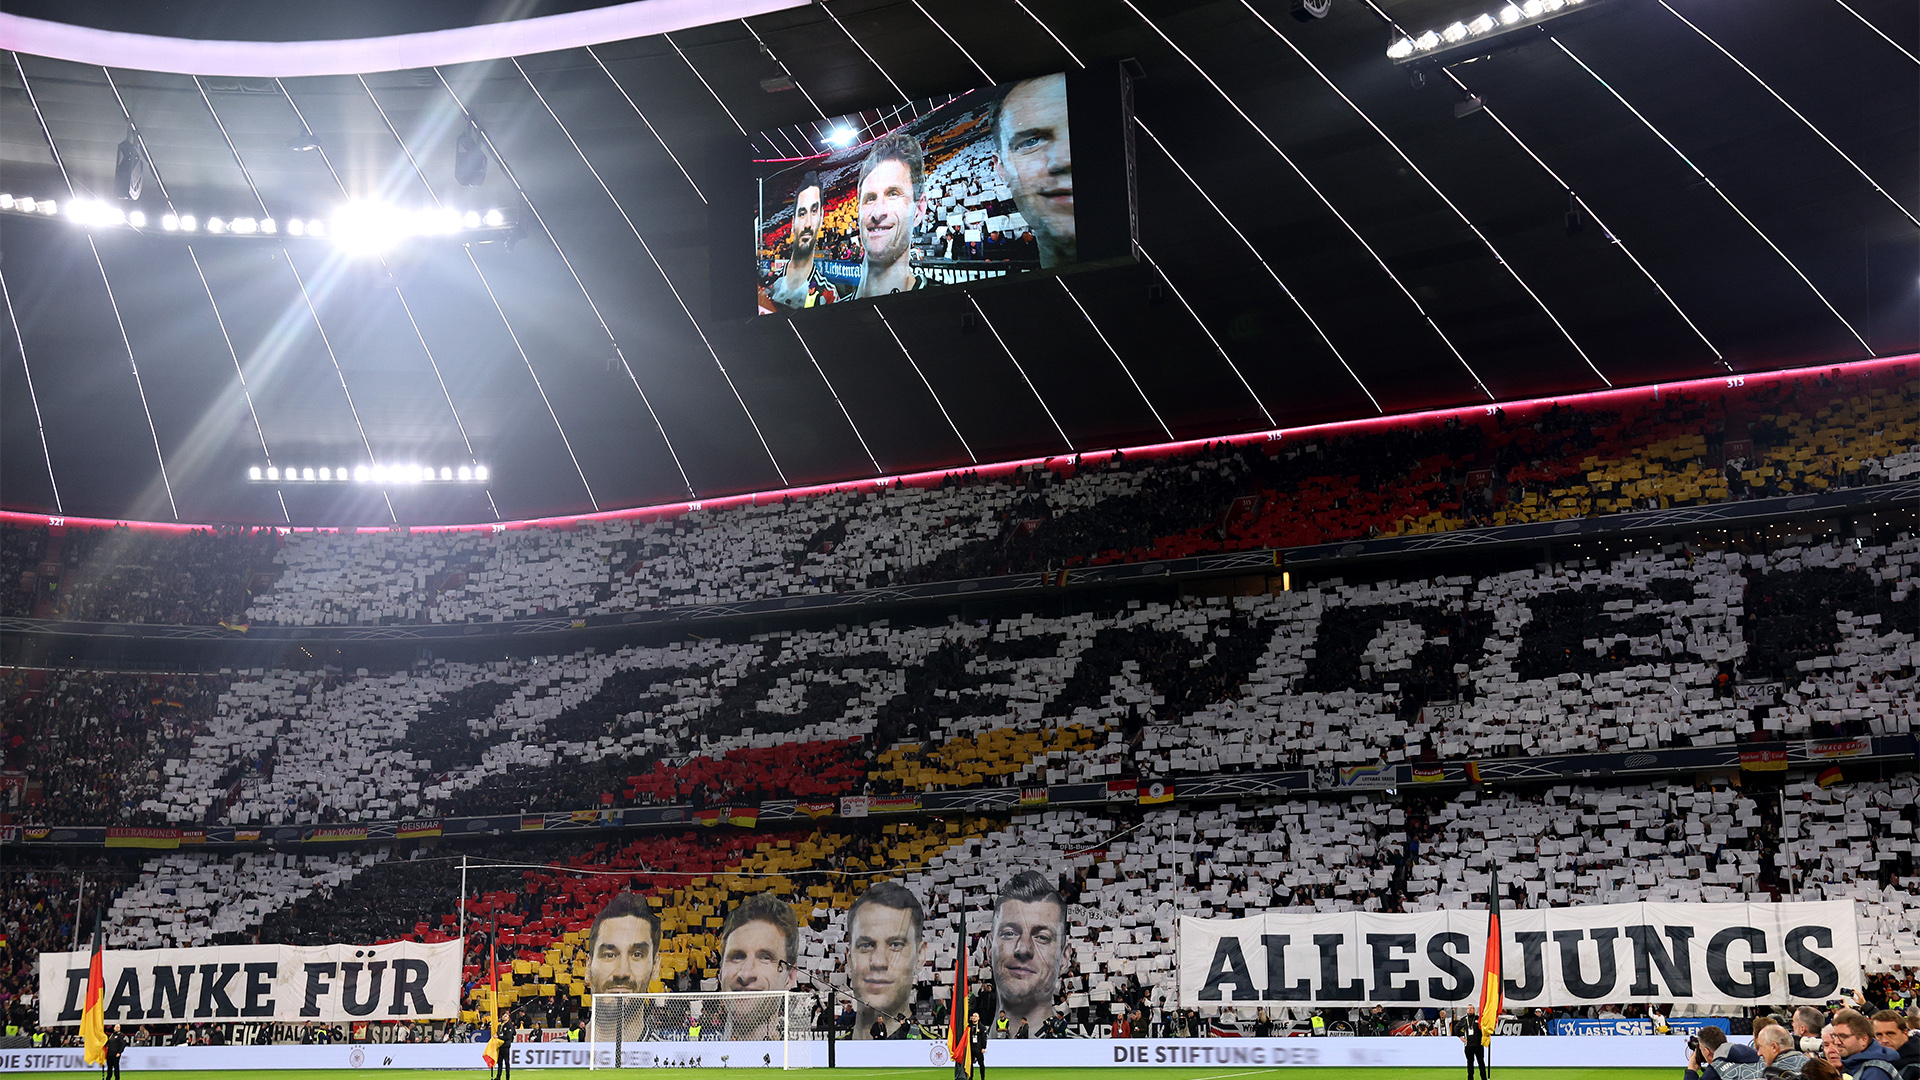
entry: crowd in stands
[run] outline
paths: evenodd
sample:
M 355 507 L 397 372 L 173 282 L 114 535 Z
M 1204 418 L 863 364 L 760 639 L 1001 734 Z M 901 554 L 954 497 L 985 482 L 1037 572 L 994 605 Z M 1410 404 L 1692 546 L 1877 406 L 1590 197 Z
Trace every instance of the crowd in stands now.
M 34 613 L 39 591 L 39 570 L 47 543 L 48 531 L 45 526 L 9 526 L 0 526 L 0 615 L 11 617 L 29 617 Z
M 66 824 L 148 825 L 178 823 L 181 818 L 144 806 L 162 791 L 165 763 L 185 757 L 204 729 L 229 681 L 217 676 L 163 676 L 81 672 L 13 672 L 0 681 L 0 730 L 6 769 L 26 774 L 26 795 L 34 818 Z M 211 787 L 197 803 L 200 814 L 210 810 L 220 793 Z
M 67 673 L 34 694 L 17 682 L 5 728 L 16 760 L 43 786 L 43 820 L 268 825 L 689 803 L 716 805 L 952 788 L 1152 779 L 1282 768 L 1314 769 L 1904 733 L 1920 719 L 1915 691 L 1919 540 L 1795 540 L 1768 553 L 1671 546 L 1504 573 L 1343 584 L 1338 580 L 1271 594 L 1144 603 L 1072 614 L 780 632 L 473 664 L 442 661 L 381 675 L 278 670 L 172 681 Z
M 1091 454 L 862 492 L 840 491 L 746 505 L 505 532 L 297 532 L 278 537 L 241 530 L 183 535 L 54 529 L 67 571 L 47 615 L 60 618 L 208 624 L 224 620 L 300 626 L 489 622 L 549 614 L 576 616 L 864 590 L 879 586 L 1572 518 L 1856 487 L 1920 475 L 1920 382 L 1900 364 L 1887 369 L 1749 379 L 1742 387 L 1600 397 L 1570 405 L 1532 404 L 1434 420 L 1386 421 L 1260 443 L 1213 443 L 1171 454 Z M 7 525 L 0 553 L 31 549 L 29 530 Z
M 279 539 L 272 529 L 227 528 L 180 531 L 153 531 L 128 527 L 24 526 L 0 525 L 0 589 L 5 591 L 6 614 L 88 622 L 207 625 L 244 621 L 257 573 L 265 585 L 279 569 L 274 562 Z

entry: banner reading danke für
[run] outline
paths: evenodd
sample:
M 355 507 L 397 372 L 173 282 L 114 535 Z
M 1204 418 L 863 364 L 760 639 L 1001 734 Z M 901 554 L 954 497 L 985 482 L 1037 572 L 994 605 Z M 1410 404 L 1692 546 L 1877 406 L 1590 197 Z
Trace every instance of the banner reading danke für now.
M 344 1022 L 358 1020 L 407 1020 L 457 1017 L 460 993 L 460 942 L 427 944 L 408 942 L 366 946 L 344 945 L 312 946 L 259 945 L 147 950 L 106 950 L 103 955 L 107 1024 L 221 1021 Z M 40 955 L 40 1026 L 74 1026 L 80 1022 L 91 954 L 83 951 Z

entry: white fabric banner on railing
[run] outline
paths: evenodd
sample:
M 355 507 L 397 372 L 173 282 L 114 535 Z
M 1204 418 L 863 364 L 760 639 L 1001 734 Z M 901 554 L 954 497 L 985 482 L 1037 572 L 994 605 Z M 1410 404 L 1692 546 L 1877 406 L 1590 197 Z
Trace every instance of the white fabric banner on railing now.
M 271 945 L 103 951 L 105 1021 L 110 1024 L 221 1021 L 343 1022 L 359 1020 L 406 1020 L 455 1017 L 459 1014 L 461 945 L 457 941 L 431 944 L 293 946 Z M 84 1003 L 91 954 L 84 951 L 40 954 L 40 1025 L 46 1027 L 79 1025 Z
M 1509 1009 L 1621 1003 L 1823 1003 L 1862 983 L 1852 901 L 1782 903 L 1647 903 L 1501 911 L 1505 1001 Z M 1180 1003 L 1184 1006 L 1403 1006 L 1470 1007 L 1477 1001 L 1487 933 L 1487 913 L 1482 909 L 1403 914 L 1278 912 L 1238 919 L 1180 919 Z

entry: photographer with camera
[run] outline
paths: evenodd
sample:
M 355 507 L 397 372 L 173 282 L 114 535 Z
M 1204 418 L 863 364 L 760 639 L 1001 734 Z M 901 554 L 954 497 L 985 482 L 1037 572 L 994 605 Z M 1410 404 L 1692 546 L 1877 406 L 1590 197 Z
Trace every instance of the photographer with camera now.
M 1801 1006 L 1794 1011 L 1792 1018 L 1792 1033 L 1797 1041 L 1797 1049 L 1811 1057 L 1821 1056 L 1823 1049 L 1822 1029 L 1826 1022 L 1825 1011 L 1813 1006 Z
M 1753 1047 L 1729 1043 L 1727 1034 L 1719 1027 L 1704 1027 L 1688 1039 L 1689 1056 L 1684 1080 L 1759 1080 L 1767 1066 Z

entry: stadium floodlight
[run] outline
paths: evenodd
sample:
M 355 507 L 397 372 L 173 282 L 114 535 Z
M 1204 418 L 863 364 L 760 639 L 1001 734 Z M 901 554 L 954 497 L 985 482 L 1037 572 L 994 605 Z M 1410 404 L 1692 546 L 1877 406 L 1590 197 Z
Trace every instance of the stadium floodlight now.
M 310 237 L 321 237 L 327 235 L 327 231 L 324 222 L 319 219 L 313 219 L 307 223 L 307 235 Z
M 259 466 L 249 467 L 248 476 L 250 480 L 258 481 L 263 478 L 263 471 Z
M 486 212 L 483 218 L 484 223 L 489 227 L 500 227 L 504 225 L 505 219 L 504 215 L 499 209 L 494 209 Z
M 331 481 L 332 477 L 332 473 L 330 467 L 321 467 L 318 471 L 318 479 L 322 481 Z
M 472 471 L 470 467 L 466 466 L 460 466 L 457 471 L 457 476 L 460 481 L 468 481 L 472 479 Z
M 453 480 L 453 474 L 451 468 L 443 466 L 439 471 L 439 479 L 443 481 Z
M 274 219 L 269 217 L 262 219 L 259 223 L 259 230 L 262 234 L 271 235 L 275 234 L 277 230 L 277 226 Z
M 403 238 L 409 225 L 403 212 L 381 203 L 352 200 L 334 214 L 332 225 L 332 235 L 336 246 L 351 254 L 376 254 L 391 248 Z
M 220 218 L 216 217 L 208 218 L 207 225 L 207 232 L 217 235 L 225 233 L 226 229 L 226 223 Z
M 462 225 L 466 228 L 472 229 L 480 227 L 483 219 L 479 212 L 475 211 L 467 211 L 462 217 Z
M 250 235 L 258 231 L 258 222 L 252 217 L 243 217 L 232 220 L 231 228 L 234 233 L 242 235 Z
M 838 148 L 844 148 L 853 144 L 857 137 L 857 133 L 851 128 L 843 125 L 835 128 L 826 133 L 825 140 L 828 144 Z
M 126 220 L 129 225 L 135 228 L 144 228 L 147 223 L 146 215 L 137 209 L 126 214 Z
M 36 200 L 31 197 L 24 197 L 18 201 L 18 208 L 24 212 L 31 213 L 36 211 Z
M 305 224 L 301 219 L 293 218 L 288 220 L 286 227 L 287 235 L 295 237 L 302 237 L 305 233 Z
M 311 481 L 316 479 L 315 470 L 310 467 L 302 469 L 302 479 L 306 481 Z
M 1454 20 L 1438 30 L 1430 29 L 1417 35 L 1399 35 L 1388 44 L 1387 55 L 1396 64 L 1448 63 L 1471 56 L 1483 55 L 1488 49 L 1507 47 L 1527 39 L 1509 36 L 1528 31 L 1551 19 L 1585 9 L 1600 7 L 1604 0 L 1519 0 L 1505 4 L 1492 13 L 1482 12 Z
M 277 467 L 269 466 L 266 470 L 267 479 L 276 481 L 280 479 L 280 471 Z
M 197 227 L 197 221 L 194 215 L 190 214 L 180 215 L 178 224 L 181 231 L 190 232 L 195 231 Z
M 163 230 L 171 232 L 179 230 L 180 224 L 180 219 L 178 215 L 170 213 L 163 216 L 161 223 Z
M 483 465 L 475 466 L 474 475 L 476 480 L 483 482 L 489 480 L 489 469 Z
M 38 208 L 40 213 L 50 216 L 55 215 L 58 211 L 58 206 L 55 200 L 49 199 L 44 199 L 39 202 Z
M 366 466 L 356 466 L 353 471 L 353 481 L 363 483 L 368 482 L 371 478 L 371 470 Z
M 15 207 L 16 201 L 12 195 L 8 193 L 0 193 L 0 209 L 4 209 L 9 210 Z

